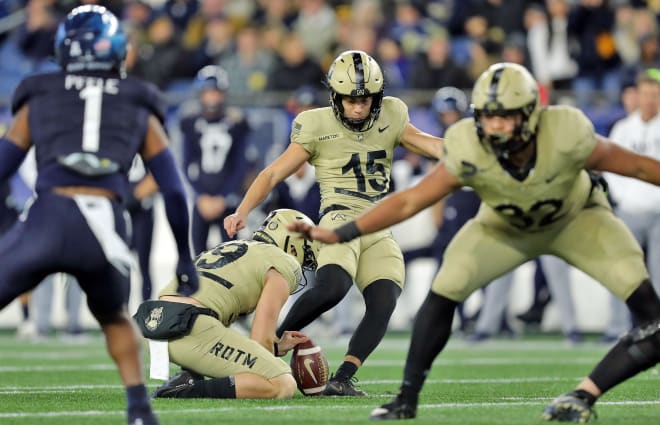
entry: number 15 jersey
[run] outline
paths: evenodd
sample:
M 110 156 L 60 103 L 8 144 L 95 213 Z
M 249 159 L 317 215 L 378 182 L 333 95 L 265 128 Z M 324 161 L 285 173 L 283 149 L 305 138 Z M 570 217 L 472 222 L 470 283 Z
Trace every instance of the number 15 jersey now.
M 384 97 L 380 114 L 373 127 L 365 132 L 355 132 L 346 128 L 336 118 L 331 107 L 318 108 L 300 113 L 292 123 L 291 142 L 300 144 L 310 155 L 309 163 L 315 166 L 317 179 L 321 189 L 321 211 L 334 203 L 345 206 L 357 211 L 361 211 L 368 208 L 387 194 L 390 186 L 390 172 L 393 159 L 393 150 L 400 142 L 401 135 L 409 120 L 407 107 L 400 99 L 392 97 Z

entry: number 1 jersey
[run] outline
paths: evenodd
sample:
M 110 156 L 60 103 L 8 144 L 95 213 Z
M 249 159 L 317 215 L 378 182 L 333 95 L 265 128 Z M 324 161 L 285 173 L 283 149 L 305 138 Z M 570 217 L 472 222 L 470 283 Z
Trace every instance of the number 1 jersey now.
M 120 78 L 115 73 L 95 72 L 80 74 L 54 72 L 33 75 L 25 78 L 16 89 L 12 101 L 12 113 L 17 113 L 24 105 L 28 105 L 31 142 L 35 146 L 38 175 L 36 186 L 37 192 L 48 190 L 54 186 L 91 186 L 105 188 L 124 198 L 128 186 L 127 175 L 134 157 L 139 151 L 145 138 L 150 114 L 163 122 L 165 115 L 165 102 L 155 86 L 132 77 Z

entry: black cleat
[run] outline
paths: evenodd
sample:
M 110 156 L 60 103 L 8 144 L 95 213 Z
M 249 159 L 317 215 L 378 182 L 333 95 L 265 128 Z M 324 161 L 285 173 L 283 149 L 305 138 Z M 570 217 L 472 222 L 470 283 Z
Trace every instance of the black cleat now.
M 180 398 L 182 392 L 194 386 L 195 381 L 203 379 L 203 376 L 196 374 L 195 373 L 184 369 L 179 373 L 174 376 L 168 381 L 166 383 L 159 387 L 151 394 L 152 398 Z
M 151 409 L 143 409 L 140 411 L 133 411 L 128 413 L 128 425 L 160 425 L 156 417 Z
M 405 402 L 398 396 L 391 402 L 383 405 L 373 410 L 370 415 L 370 420 L 389 420 L 412 419 L 416 417 L 416 405 L 409 404 Z
M 585 423 L 589 421 L 592 415 L 596 419 L 596 414 L 591 404 L 584 398 L 579 396 L 578 392 L 572 392 L 563 394 L 558 397 L 549 404 L 543 412 L 542 419 L 550 421 Z
M 337 378 L 333 375 L 328 382 L 324 390 L 323 395 L 326 396 L 357 396 L 361 397 L 367 395 L 367 393 L 360 389 L 355 387 L 354 384 L 358 381 L 355 377 L 340 379 Z

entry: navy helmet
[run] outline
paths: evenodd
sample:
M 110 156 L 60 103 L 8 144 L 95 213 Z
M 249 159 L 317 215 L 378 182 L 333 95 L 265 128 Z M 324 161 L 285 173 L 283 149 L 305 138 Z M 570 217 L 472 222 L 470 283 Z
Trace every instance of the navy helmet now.
M 432 101 L 432 107 L 436 114 L 452 111 L 458 112 L 460 115 L 464 115 L 468 110 L 468 101 L 467 97 L 463 91 L 453 86 L 447 86 L 439 89 L 435 94 Z
M 227 72 L 222 67 L 214 65 L 206 65 L 197 72 L 194 83 L 194 86 L 197 93 L 201 93 L 203 90 L 210 89 L 226 92 L 229 87 L 229 81 Z
M 101 5 L 83 5 L 73 9 L 58 27 L 55 39 L 55 49 L 57 60 L 62 69 L 71 72 L 83 70 L 115 70 L 122 73 L 127 51 L 127 38 L 117 17 Z

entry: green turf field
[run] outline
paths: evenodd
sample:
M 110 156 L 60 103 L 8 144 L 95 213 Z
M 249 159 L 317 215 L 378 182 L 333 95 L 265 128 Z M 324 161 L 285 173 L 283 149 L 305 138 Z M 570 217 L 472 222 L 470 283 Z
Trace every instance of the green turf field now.
M 590 370 L 608 347 L 593 342 L 576 348 L 568 348 L 560 338 L 537 337 L 523 340 L 500 340 L 472 346 L 455 337 L 436 362 L 422 393 L 417 419 L 402 423 L 417 424 L 486 424 L 490 425 L 543 424 L 539 417 L 546 404 L 555 396 L 571 388 Z M 68 345 L 58 341 L 36 344 L 16 341 L 12 334 L 4 333 L 0 338 L 0 425 L 37 425 L 124 424 L 124 396 L 117 373 L 105 350 L 101 336 L 96 334 L 87 345 Z M 386 339 L 358 374 L 361 387 L 369 393 L 369 397 L 345 399 L 297 397 L 284 401 L 194 400 L 153 400 L 162 425 L 240 424 L 245 425 L 302 424 L 326 424 L 337 425 L 371 423 L 367 418 L 371 409 L 389 400 L 398 387 L 408 343 L 408 336 L 391 336 Z M 660 425 L 660 365 L 609 392 L 597 405 L 598 425 Z M 340 362 L 347 342 L 319 339 L 333 371 Z M 160 381 L 148 380 L 149 390 L 155 388 Z

